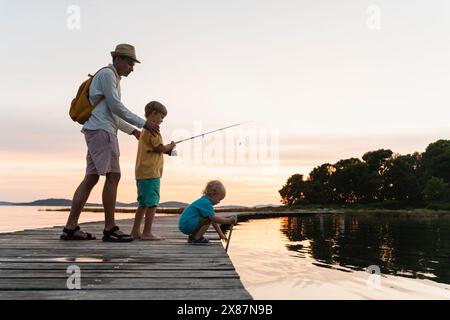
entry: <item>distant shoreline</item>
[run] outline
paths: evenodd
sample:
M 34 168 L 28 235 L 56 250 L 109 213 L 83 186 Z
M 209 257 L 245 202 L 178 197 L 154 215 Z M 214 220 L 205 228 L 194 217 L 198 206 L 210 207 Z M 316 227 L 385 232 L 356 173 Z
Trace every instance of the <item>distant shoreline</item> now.
M 29 206 L 52 207 L 70 207 L 72 201 L 68 199 L 50 198 L 48 199 L 42 199 L 29 202 L 12 202 L 0 201 L 0 206 Z M 173 208 L 184 207 L 189 204 L 182 202 L 172 201 L 162 202 L 161 205 L 163 207 Z M 117 207 L 131 208 L 135 208 L 137 206 L 137 202 L 129 203 L 125 203 L 117 201 L 116 204 Z M 87 203 L 85 207 L 94 207 L 96 208 L 104 206 L 100 203 Z
M 281 217 L 316 214 L 371 214 L 376 215 L 380 214 L 398 216 L 396 215 L 407 216 L 412 216 L 435 217 L 445 215 L 450 215 L 450 210 L 416 209 L 395 209 L 361 208 L 359 207 L 355 209 L 351 208 L 335 208 L 331 207 L 327 208 L 300 208 L 278 207 L 264 207 L 262 208 L 216 208 L 216 212 L 222 215 L 226 213 L 233 213 L 239 217 L 251 219 Z M 162 214 L 181 214 L 184 208 L 157 208 L 157 213 Z M 117 208 L 116 213 L 135 213 L 136 208 Z M 60 208 L 58 209 L 43 209 L 40 211 L 57 212 L 66 212 L 70 211 L 70 208 Z M 82 212 L 104 212 L 103 208 L 84 208 Z

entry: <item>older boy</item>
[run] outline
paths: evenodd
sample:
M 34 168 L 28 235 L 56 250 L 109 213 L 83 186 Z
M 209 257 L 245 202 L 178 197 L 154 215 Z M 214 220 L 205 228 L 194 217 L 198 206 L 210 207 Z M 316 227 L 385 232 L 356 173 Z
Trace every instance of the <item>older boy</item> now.
M 136 163 L 135 172 L 137 184 L 138 198 L 138 208 L 136 212 L 135 220 L 131 235 L 142 240 L 161 240 L 165 239 L 152 233 L 152 226 L 157 207 L 160 199 L 160 181 L 163 171 L 163 154 L 171 151 L 176 146 L 174 141 L 167 145 L 163 145 L 162 137 L 159 133 L 155 136 L 151 135 L 150 132 L 144 129 L 140 135 Z M 167 110 L 164 105 L 156 101 L 152 101 L 145 106 L 145 116 L 148 121 L 158 126 L 160 125 L 167 114 Z M 140 233 L 141 222 L 145 214 L 144 231 Z

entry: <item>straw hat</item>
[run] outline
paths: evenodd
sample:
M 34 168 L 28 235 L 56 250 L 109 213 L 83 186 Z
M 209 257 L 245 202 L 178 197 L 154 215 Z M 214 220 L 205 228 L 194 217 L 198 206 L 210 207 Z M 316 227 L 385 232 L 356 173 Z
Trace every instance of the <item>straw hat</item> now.
M 135 62 L 140 63 L 140 62 L 141 61 L 137 60 L 134 46 L 133 46 L 129 44 L 120 44 L 116 46 L 115 51 L 112 51 L 111 53 L 112 57 L 119 56 L 123 56 L 128 57 L 135 61 Z

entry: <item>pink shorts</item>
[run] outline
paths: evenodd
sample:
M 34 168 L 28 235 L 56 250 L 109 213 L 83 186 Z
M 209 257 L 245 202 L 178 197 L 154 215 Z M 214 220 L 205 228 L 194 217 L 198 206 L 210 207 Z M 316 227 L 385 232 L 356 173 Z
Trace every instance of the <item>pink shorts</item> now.
M 117 136 L 102 130 L 83 130 L 88 150 L 86 159 L 87 161 L 86 174 L 91 174 L 104 175 L 111 172 L 120 173 L 119 158 L 120 154 Z

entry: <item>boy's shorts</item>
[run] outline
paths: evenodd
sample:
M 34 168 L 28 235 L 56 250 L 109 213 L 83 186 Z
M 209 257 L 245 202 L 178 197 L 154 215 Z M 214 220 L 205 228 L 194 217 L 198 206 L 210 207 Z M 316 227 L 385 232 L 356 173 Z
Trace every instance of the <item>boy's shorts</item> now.
M 191 229 L 187 229 L 181 228 L 180 229 L 181 232 L 187 235 L 191 235 L 197 232 L 201 227 L 210 223 L 211 222 L 209 218 L 204 217 L 200 217 L 199 219 L 199 223 L 198 224 L 195 228 Z
M 160 178 L 153 178 L 151 179 L 140 179 L 136 181 L 137 187 L 138 198 L 137 199 L 139 207 L 156 207 L 159 205 L 160 197 Z
M 205 225 L 210 224 L 210 220 L 209 218 L 201 217 L 199 219 L 199 224 L 197 228 L 190 234 L 192 234 L 196 233 L 201 227 Z

